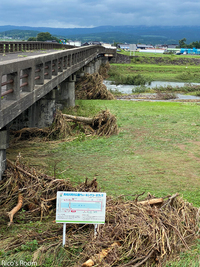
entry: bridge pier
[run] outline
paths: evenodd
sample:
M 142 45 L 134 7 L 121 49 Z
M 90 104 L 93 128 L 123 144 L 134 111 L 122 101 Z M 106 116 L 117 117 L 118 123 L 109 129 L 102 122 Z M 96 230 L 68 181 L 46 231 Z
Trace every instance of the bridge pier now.
M 17 117 L 14 119 L 10 125 L 11 130 L 19 130 L 23 128 L 31 128 L 36 127 L 41 128 L 50 126 L 52 124 L 55 114 L 56 108 L 55 93 L 56 89 L 54 89 L 51 91 L 46 95 L 42 98 L 36 102 Z
M 93 67 L 91 62 L 89 63 L 85 66 L 85 73 L 93 74 L 94 72 L 93 71 Z
M 0 181 L 2 178 L 3 172 L 5 171 L 6 167 L 6 149 L 8 148 L 9 144 L 9 134 L 7 129 L 5 128 L 1 130 L 0 131 Z
M 62 107 L 74 107 L 75 105 L 75 88 L 76 76 L 77 75 L 73 74 L 72 75 L 61 83 L 57 91 L 56 92 L 56 103 L 62 105 Z
M 106 58 L 100 57 L 102 58 L 95 59 L 89 63 L 84 67 L 84 73 L 87 73 L 92 74 L 98 72 L 100 67 L 103 64 L 107 64 L 105 63 L 109 60 Z
M 56 102 L 55 98 L 56 94 L 56 90 L 54 89 L 51 91 L 44 97 L 38 101 L 37 102 L 37 106 L 33 108 L 35 108 L 34 116 L 36 112 L 37 114 L 37 121 L 35 121 L 35 126 L 33 127 L 40 127 L 38 128 L 48 127 L 51 125 L 55 116 L 56 110 Z

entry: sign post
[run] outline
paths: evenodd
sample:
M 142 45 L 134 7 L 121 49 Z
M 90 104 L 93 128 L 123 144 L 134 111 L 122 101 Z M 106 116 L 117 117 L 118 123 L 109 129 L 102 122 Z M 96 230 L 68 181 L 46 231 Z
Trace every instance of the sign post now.
M 63 247 L 66 242 L 65 235 L 66 237 L 66 223 L 94 224 L 94 235 L 97 236 L 97 230 L 98 224 L 104 224 L 105 222 L 106 195 L 106 193 L 96 192 L 71 192 L 57 191 L 56 212 L 56 223 L 63 223 Z
M 63 226 L 63 247 L 65 245 L 66 241 L 66 223 L 64 223 Z
M 129 45 L 130 49 L 130 57 L 131 55 L 131 51 L 133 51 L 133 56 L 135 56 L 136 46 L 136 44 L 131 44 Z

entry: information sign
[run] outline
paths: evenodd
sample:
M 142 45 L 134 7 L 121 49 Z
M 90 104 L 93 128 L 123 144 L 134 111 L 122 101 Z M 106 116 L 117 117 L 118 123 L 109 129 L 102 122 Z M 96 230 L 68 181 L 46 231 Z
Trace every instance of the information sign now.
M 96 192 L 67 192 L 57 191 L 56 214 L 56 223 L 73 223 L 96 224 L 104 224 L 105 222 L 106 195 L 106 193 Z
M 136 44 L 129 44 L 129 47 L 130 51 L 136 51 L 136 47 L 137 49 Z

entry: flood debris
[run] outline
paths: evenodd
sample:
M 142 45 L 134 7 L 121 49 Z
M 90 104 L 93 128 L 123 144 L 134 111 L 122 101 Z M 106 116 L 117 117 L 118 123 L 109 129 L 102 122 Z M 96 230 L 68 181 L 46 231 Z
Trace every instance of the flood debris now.
M 106 222 L 100 229 L 96 239 L 86 245 L 84 251 L 86 260 L 91 259 L 95 264 L 95 266 L 118 266 L 122 267 L 133 266 L 152 266 L 152 265 L 161 266 L 171 257 L 185 249 L 190 249 L 190 246 L 198 236 L 199 226 L 198 209 L 194 207 L 189 203 L 183 200 L 178 194 L 165 198 L 163 202 L 159 199 L 157 204 L 149 204 L 157 202 L 152 201 L 155 197 L 148 195 L 148 203 L 134 201 L 125 201 L 118 199 L 111 198 L 107 199 Z M 99 255 L 102 248 L 109 246 L 115 242 L 119 242 L 121 246 L 117 246 L 109 251 L 106 257 L 99 259 L 93 255 Z
M 120 246 L 121 244 L 118 242 L 119 243 L 115 242 L 109 247 L 110 248 L 104 249 L 99 253 L 100 254 L 94 255 L 93 259 L 95 256 L 96 260 L 94 261 L 91 259 L 88 260 L 84 263 L 83 263 L 81 267 L 90 267 L 95 265 L 95 261 L 99 261 L 101 262 L 103 258 L 105 258 L 108 254 L 111 249 L 116 246 Z
M 84 191 L 86 192 L 91 191 L 95 192 L 98 190 L 97 186 L 96 177 L 90 182 L 86 181 L 78 186 L 74 186 L 68 179 L 57 179 L 53 177 L 37 172 L 34 168 L 29 167 L 18 160 L 14 163 L 7 159 L 7 168 L 5 172 L 5 177 L 7 177 L 0 182 L 0 215 L 6 220 L 7 216 L 10 220 L 7 225 L 9 226 L 12 224 L 14 215 L 22 208 L 27 211 L 25 221 L 34 220 L 38 220 L 38 219 L 42 221 L 44 217 L 50 214 L 55 209 L 56 201 L 57 191 Z
M 23 128 L 19 130 L 11 130 L 10 132 L 13 137 L 12 142 L 16 142 L 20 140 L 26 140 L 32 138 L 38 137 L 43 138 L 44 142 L 46 140 L 52 140 L 57 139 L 64 138 L 68 136 L 72 136 L 73 134 L 71 125 L 67 122 L 63 116 L 62 112 L 59 110 L 57 110 L 55 116 L 54 120 L 51 126 L 43 128 L 36 128 L 38 127 L 31 128 Z
M 195 239 L 199 237 L 199 210 L 190 203 L 181 198 L 178 193 L 171 196 L 163 197 L 158 198 L 149 194 L 144 198 L 144 194 L 128 196 L 133 199 L 127 201 L 124 196 L 115 197 L 107 196 L 105 224 L 98 227 L 97 235 L 94 238 L 94 230 L 93 225 L 81 225 L 79 226 L 72 224 L 67 225 L 65 250 L 66 256 L 64 259 L 63 266 L 97 266 L 101 267 L 116 266 L 124 267 L 131 266 L 153 266 L 162 266 L 169 259 L 184 250 L 189 250 Z M 62 244 L 62 227 L 57 224 L 55 231 L 56 191 L 100 192 L 96 177 L 91 181 L 86 180 L 85 182 L 75 186 L 71 183 L 69 179 L 58 179 L 38 172 L 33 168 L 27 166 L 18 160 L 14 163 L 8 160 L 8 167 L 6 171 L 6 177 L 0 183 L 0 212 L 1 224 L 9 224 L 12 228 L 12 225 L 20 222 L 27 223 L 31 221 L 42 221 L 44 224 L 46 219 L 51 219 L 48 230 L 38 234 L 35 229 L 27 231 L 25 235 L 20 235 L 13 237 L 11 243 L 11 237 L 4 238 L 0 246 L 5 251 L 20 248 L 28 239 L 31 243 L 34 239 L 39 246 L 33 255 L 35 260 L 38 258 L 40 266 L 43 264 L 41 255 L 45 253 L 52 253 L 52 249 L 58 253 L 58 249 Z M 71 253 L 72 247 L 76 248 L 80 248 L 78 256 Z M 14 217 L 11 224 L 8 214 L 9 210 L 13 213 Z M 21 217 L 20 209 L 23 209 L 23 220 Z M 12 211 L 18 206 L 16 214 Z M 48 239 L 48 245 L 44 244 Z M 16 249 L 11 253 L 16 253 Z
M 109 110 L 105 110 L 100 112 L 98 114 L 92 118 L 85 117 L 75 116 L 64 114 L 62 115 L 66 118 L 76 122 L 82 123 L 82 124 L 87 132 L 89 130 L 90 135 L 91 133 L 100 136 L 109 136 L 113 135 L 118 134 L 118 128 L 116 118 L 115 116 L 111 114 Z
M 103 64 L 100 66 L 99 73 L 103 78 L 104 80 L 108 78 L 109 77 L 108 73 L 110 69 L 110 65 L 109 62 L 106 62 L 106 64 Z
M 80 131 L 87 135 L 110 136 L 118 133 L 117 118 L 112 114 L 111 114 L 109 110 L 103 110 L 93 117 L 90 118 L 86 117 L 81 117 L 73 116 L 69 114 L 63 114 L 61 111 L 57 110 L 55 118 L 53 123 L 50 127 L 42 128 L 24 128 L 20 130 L 16 131 L 11 131 L 13 138 L 12 142 L 16 142 L 20 140 L 25 140 L 36 137 L 41 137 L 45 141 L 50 140 L 61 139 L 66 138 L 70 136 L 74 136 Z
M 75 95 L 77 100 L 78 99 L 99 99 L 110 100 L 115 99 L 111 92 L 109 92 L 107 88 L 103 83 L 103 77 L 98 73 L 90 74 L 86 73 L 76 84 Z

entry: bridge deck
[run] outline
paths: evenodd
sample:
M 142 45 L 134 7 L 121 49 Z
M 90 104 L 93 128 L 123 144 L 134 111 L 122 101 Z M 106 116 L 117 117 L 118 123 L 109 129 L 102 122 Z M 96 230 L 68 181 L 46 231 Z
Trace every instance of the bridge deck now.
M 56 49 L 47 49 L 49 50 L 45 49 L 47 50 L 37 50 L 21 52 L 11 53 L 0 54 L 0 62 L 10 60 L 14 60 L 22 58 L 24 58 L 32 56 L 40 55 L 44 55 L 48 53 L 56 53 L 54 52 L 59 51 L 58 49 L 54 50 Z

